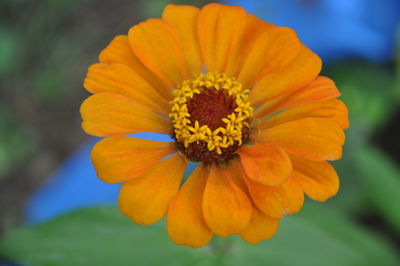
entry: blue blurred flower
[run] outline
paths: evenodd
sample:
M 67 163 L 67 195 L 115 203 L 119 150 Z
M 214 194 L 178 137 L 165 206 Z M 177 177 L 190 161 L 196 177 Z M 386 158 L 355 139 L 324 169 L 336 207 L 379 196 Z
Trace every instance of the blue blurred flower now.
M 244 0 L 227 0 L 223 3 L 243 6 L 247 11 L 269 22 L 282 26 L 287 26 L 296 30 L 300 38 L 304 43 L 325 60 L 329 61 L 355 57 L 359 57 L 378 62 L 382 62 L 392 59 L 394 54 L 396 29 L 400 20 L 400 0 L 394 0 L 254 0 L 250 1 Z

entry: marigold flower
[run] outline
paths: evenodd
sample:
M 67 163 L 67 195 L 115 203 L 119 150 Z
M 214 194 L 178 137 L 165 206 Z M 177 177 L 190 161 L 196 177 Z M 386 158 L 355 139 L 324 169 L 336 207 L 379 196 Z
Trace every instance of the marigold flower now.
M 81 105 L 82 127 L 90 135 L 106 137 L 94 146 L 91 157 L 99 178 L 108 183 L 124 182 L 120 192 L 119 205 L 121 212 L 138 224 L 145 225 L 157 222 L 166 215 L 168 234 L 176 244 L 197 247 L 207 244 L 214 234 L 224 237 L 237 233 L 250 244 L 272 237 L 277 231 L 279 219 L 286 215 L 298 212 L 303 205 L 304 193 L 314 200 L 324 201 L 337 193 L 339 185 L 338 176 L 328 161 L 340 159 L 345 137 L 343 132 L 348 126 L 347 109 L 341 101 L 336 99 L 340 94 L 332 80 L 319 75 L 321 68 L 321 59 L 301 43 L 293 30 L 263 22 L 240 7 L 209 3 L 201 9 L 191 6 L 167 5 L 161 19 L 149 19 L 131 28 L 127 36 L 117 36 L 99 56 L 99 62 L 89 67 L 84 87 L 93 94 Z M 135 132 L 157 132 L 171 135 L 173 142 L 160 142 L 124 136 Z M 198 162 L 198 167 L 181 187 L 184 171 L 189 161 Z

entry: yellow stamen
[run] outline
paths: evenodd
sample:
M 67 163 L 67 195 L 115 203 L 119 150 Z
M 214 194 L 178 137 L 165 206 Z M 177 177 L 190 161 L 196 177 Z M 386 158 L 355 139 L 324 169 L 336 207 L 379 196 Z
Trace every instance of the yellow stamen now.
M 199 74 L 194 80 L 185 80 L 178 88 L 173 91 L 175 97 L 171 103 L 172 107 L 169 116 L 172 120 L 173 128 L 177 141 L 181 142 L 186 149 L 190 143 L 194 143 L 205 142 L 209 151 L 215 150 L 219 154 L 223 153 L 221 149 L 228 148 L 236 143 L 242 145 L 242 130 L 243 126 L 249 126 L 246 120 L 253 118 L 253 109 L 250 105 L 248 98 L 249 90 L 243 90 L 242 85 L 233 78 L 227 76 L 223 73 L 210 73 L 204 74 Z M 190 116 L 187 104 L 188 100 L 208 89 L 217 90 L 226 90 L 227 94 L 234 97 L 237 106 L 234 111 L 221 120 L 227 125 L 224 127 L 220 127 L 212 131 L 206 124 L 201 126 L 196 119 L 194 126 L 190 120 Z

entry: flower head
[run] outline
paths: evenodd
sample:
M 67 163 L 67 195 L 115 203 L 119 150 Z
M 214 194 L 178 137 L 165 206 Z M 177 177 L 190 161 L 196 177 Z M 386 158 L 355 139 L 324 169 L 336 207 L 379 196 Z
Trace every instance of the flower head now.
M 167 230 L 172 240 L 177 244 L 199 247 L 208 243 L 214 234 L 224 237 L 237 233 L 250 244 L 272 237 L 277 230 L 279 219 L 286 215 L 298 212 L 303 205 L 304 193 L 314 200 L 323 201 L 336 194 L 339 184 L 338 177 L 328 161 L 340 159 L 344 140 L 343 129 L 348 127 L 347 110 L 344 104 L 336 98 L 341 94 L 329 78 L 318 76 L 321 69 L 321 59 L 301 43 L 293 30 L 263 22 L 241 8 L 211 3 L 201 9 L 191 6 L 167 5 L 161 19 L 150 19 L 131 28 L 127 36 L 117 36 L 100 55 L 99 62 L 90 67 L 83 86 L 92 94 L 82 105 L 83 128 L 88 134 L 104 137 L 93 149 L 91 157 L 99 178 L 110 183 L 124 182 L 120 192 L 119 205 L 122 212 L 136 223 L 144 225 L 155 223 L 167 215 Z M 138 132 L 157 132 L 171 135 L 171 142 L 158 142 L 124 135 Z M 185 169 L 189 161 L 197 162 L 198 166 L 186 181 L 181 185 Z

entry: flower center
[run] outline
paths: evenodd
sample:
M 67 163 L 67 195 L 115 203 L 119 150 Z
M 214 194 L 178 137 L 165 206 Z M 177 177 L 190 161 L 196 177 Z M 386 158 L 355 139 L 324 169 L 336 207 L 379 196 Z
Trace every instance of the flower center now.
M 172 119 L 173 132 L 173 136 L 180 150 L 189 159 L 193 161 L 200 161 L 209 164 L 214 163 L 216 164 L 221 163 L 233 157 L 236 151 L 242 144 L 248 140 L 250 130 L 249 125 L 253 117 L 253 110 L 248 100 L 248 96 L 249 90 L 243 90 L 242 85 L 233 78 L 227 76 L 223 73 L 210 73 L 204 74 L 199 74 L 194 80 L 185 80 L 178 88 L 173 91 L 175 97 L 171 103 L 172 107 L 169 115 Z

